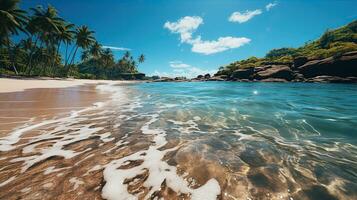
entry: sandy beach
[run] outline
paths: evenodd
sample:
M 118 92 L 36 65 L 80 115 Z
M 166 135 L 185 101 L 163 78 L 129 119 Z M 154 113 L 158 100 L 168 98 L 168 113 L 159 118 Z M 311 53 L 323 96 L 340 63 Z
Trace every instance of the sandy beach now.
M 109 94 L 105 94 L 96 90 L 96 86 L 100 84 L 122 84 L 133 83 L 129 81 L 88 80 L 70 79 L 20 79 L 0 78 L 0 134 L 9 131 L 30 121 L 33 123 L 39 121 L 51 118 L 55 116 L 63 115 L 67 114 L 71 111 L 79 110 L 92 105 L 93 103 L 100 102 L 107 100 Z
M 0 93 L 14 92 L 23 91 L 27 89 L 44 88 L 62 88 L 78 86 L 88 84 L 102 84 L 106 83 L 108 84 L 125 83 L 129 83 L 134 81 L 120 81 L 100 80 L 78 79 L 52 79 L 48 78 L 40 79 L 25 79 L 27 78 L 22 79 L 0 78 Z

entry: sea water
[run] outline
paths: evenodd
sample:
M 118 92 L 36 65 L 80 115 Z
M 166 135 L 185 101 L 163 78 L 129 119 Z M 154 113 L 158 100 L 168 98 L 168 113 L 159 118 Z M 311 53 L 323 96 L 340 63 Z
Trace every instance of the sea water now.
M 0 189 L 2 198 L 71 198 L 75 196 L 80 198 L 131 199 L 256 199 L 357 199 L 357 85 L 340 84 L 284 83 L 194 82 L 182 82 L 180 83 L 168 83 L 108 84 L 96 86 L 98 91 L 111 94 L 110 100 L 73 112 L 69 115 L 19 127 L 0 139 L 1 168 L 0 173 Z M 40 188 L 47 188 L 57 192 L 49 193 Z M 9 189 L 23 191 L 8 193 Z M 71 196 L 59 196 L 66 194 Z

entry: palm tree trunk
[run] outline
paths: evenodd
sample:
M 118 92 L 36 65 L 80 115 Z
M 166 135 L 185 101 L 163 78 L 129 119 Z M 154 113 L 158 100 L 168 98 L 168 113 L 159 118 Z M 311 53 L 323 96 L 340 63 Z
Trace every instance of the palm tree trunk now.
M 10 39 L 11 38 L 7 37 L 7 45 L 9 57 L 10 62 L 12 66 L 12 67 L 14 70 L 16 74 L 17 76 L 18 74 L 18 72 L 15 65 L 14 60 L 13 51 L 12 53 L 10 43 Z
M 68 75 L 68 73 L 70 70 L 71 65 L 74 63 L 75 56 L 77 52 L 78 48 L 78 45 L 75 50 L 70 63 L 67 69 L 66 75 Z
M 70 60 L 72 54 L 75 48 L 75 47 L 74 45 L 69 53 L 67 59 L 66 57 L 65 67 L 68 67 L 66 66 L 70 63 L 68 63 Z M 68 48 L 68 43 L 67 45 L 67 50 Z
M 36 48 L 39 37 L 40 36 L 37 36 L 34 44 L 31 48 L 30 53 L 30 57 L 28 63 L 26 67 L 27 74 L 29 74 L 28 70 L 30 70 L 31 66 L 34 53 L 35 48 Z
M 68 43 L 66 42 L 65 56 L 65 66 L 66 68 L 68 57 Z
M 35 66 L 31 65 L 27 74 L 30 75 L 32 70 L 33 70 L 33 67 Z M 41 39 L 40 48 L 41 50 L 42 48 L 43 41 Z
M 58 54 L 61 43 L 61 42 L 60 40 L 57 46 L 57 48 L 55 52 L 54 57 L 52 60 L 50 71 L 51 71 L 53 78 L 55 76 L 54 71 L 55 73 L 55 67 L 54 66 L 56 58 Z

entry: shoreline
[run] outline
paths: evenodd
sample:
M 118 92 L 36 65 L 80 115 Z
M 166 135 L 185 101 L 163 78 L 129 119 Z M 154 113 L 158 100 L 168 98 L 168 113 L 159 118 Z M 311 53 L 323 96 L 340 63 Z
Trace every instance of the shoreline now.
M 139 81 L 133 80 L 134 81 L 120 80 L 101 80 L 79 79 L 62 79 L 43 77 L 38 78 L 0 78 L 0 93 L 4 93 L 19 92 L 24 91 L 30 89 L 41 89 L 60 88 L 64 88 L 80 86 L 91 84 L 96 84 L 94 85 L 103 84 L 117 84 L 138 83 L 143 81 Z

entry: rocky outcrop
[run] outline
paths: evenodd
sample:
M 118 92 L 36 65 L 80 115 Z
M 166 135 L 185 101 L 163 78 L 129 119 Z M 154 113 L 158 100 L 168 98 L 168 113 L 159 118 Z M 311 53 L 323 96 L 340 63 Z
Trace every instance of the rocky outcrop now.
M 254 68 L 245 68 L 243 69 L 239 69 L 233 72 L 231 76 L 230 75 L 230 79 L 234 80 L 239 79 L 253 79 L 254 72 Z
M 331 57 L 321 60 L 314 60 L 310 61 L 299 67 L 296 69 L 306 78 L 312 78 L 318 76 L 326 76 L 349 77 L 357 77 L 357 51 L 353 51 L 355 52 L 349 52 L 337 57 Z
M 279 64 L 265 63 L 258 67 L 245 68 L 236 70 L 229 76 L 226 78 L 219 78 L 234 81 L 238 81 L 242 82 L 249 81 L 274 82 L 285 82 L 289 81 L 296 82 L 309 82 L 332 83 L 357 83 L 357 51 L 353 51 L 341 55 L 319 60 L 309 60 L 305 57 L 299 57 L 295 58 L 292 64 Z
M 208 81 L 223 81 L 227 80 L 227 76 L 223 75 L 219 76 L 214 76 L 209 78 Z
M 254 75 L 255 79 L 259 80 L 272 78 L 277 79 L 283 79 L 289 81 L 291 81 L 294 77 L 293 72 L 290 68 L 289 66 L 283 65 L 269 65 L 267 66 L 259 67 L 255 69 L 256 74 Z
M 302 57 L 302 56 L 300 57 L 296 57 L 293 62 L 293 68 L 297 68 L 303 65 L 307 62 L 308 62 L 308 58 L 306 57 Z

